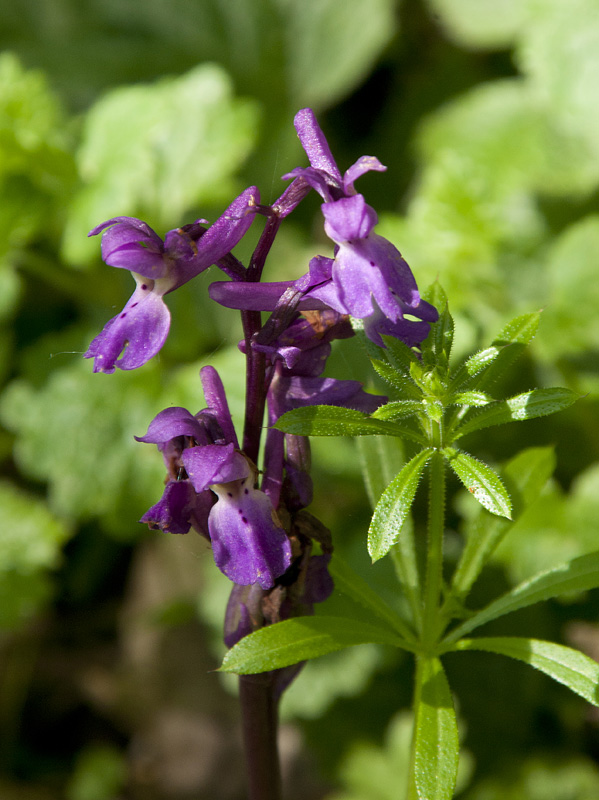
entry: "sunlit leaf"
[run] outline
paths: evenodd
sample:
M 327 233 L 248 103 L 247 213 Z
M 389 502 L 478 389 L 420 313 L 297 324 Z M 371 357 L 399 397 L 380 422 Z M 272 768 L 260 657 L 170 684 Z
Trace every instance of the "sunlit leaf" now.
M 577 650 L 556 643 L 522 637 L 491 637 L 462 640 L 455 645 L 455 650 L 482 650 L 496 653 L 520 660 L 541 671 L 569 688 L 595 706 L 599 706 L 599 663 Z
M 295 664 L 301 661 L 318 657 L 344 648 L 366 643 L 377 643 L 401 647 L 404 641 L 388 628 L 343 617 L 315 616 L 290 619 L 262 628 L 250 635 L 245 637 L 226 654 L 221 667 L 221 671 L 248 674 L 267 671 Z

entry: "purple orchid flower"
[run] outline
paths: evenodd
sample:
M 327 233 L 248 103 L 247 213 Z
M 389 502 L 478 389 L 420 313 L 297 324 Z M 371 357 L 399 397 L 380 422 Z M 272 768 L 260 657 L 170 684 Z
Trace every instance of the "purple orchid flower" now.
M 109 321 L 101 332 L 91 343 L 84 357 L 94 359 L 94 372 L 114 373 L 115 366 L 125 370 L 138 368 L 159 352 L 165 341 L 170 327 L 170 313 L 162 297 L 193 278 L 229 253 L 246 233 L 252 223 L 259 196 L 257 187 L 249 187 L 237 198 L 211 227 L 204 231 L 199 220 L 192 225 L 169 231 L 163 241 L 145 222 L 131 217 L 114 217 L 90 231 L 90 237 L 102 232 L 102 258 L 108 265 L 129 270 L 135 279 L 137 287 L 121 313 Z
M 310 167 L 294 169 L 283 177 L 295 180 L 274 206 L 285 217 L 306 194 L 310 187 L 321 195 L 325 232 L 335 244 L 335 258 L 319 256 L 311 260 L 309 272 L 297 281 L 239 287 L 234 284 L 216 283 L 210 286 L 210 297 L 227 307 L 273 311 L 285 291 L 294 288 L 300 293 L 299 310 L 330 308 L 338 312 L 363 320 L 366 335 L 379 346 L 385 346 L 380 334 L 395 336 L 410 346 L 417 346 L 428 336 L 430 322 L 438 320 L 438 309 L 421 299 L 415 279 L 408 265 L 394 245 L 374 232 L 378 219 L 376 213 L 355 190 L 354 183 L 360 176 L 371 170 L 382 171 L 386 169 L 374 156 L 363 156 L 342 175 L 332 155 L 325 137 L 311 109 L 303 109 L 295 116 L 295 128 L 310 162 Z
M 145 514 L 141 521 L 170 533 L 187 533 L 191 527 L 208 536 L 212 544 L 215 563 L 224 574 L 237 584 L 246 585 L 257 583 L 264 589 L 270 588 L 291 563 L 291 545 L 268 496 L 254 487 L 257 470 L 239 450 L 222 382 L 214 368 L 208 366 L 201 369 L 201 380 L 209 407 L 194 416 L 184 408 L 170 408 L 160 412 L 150 425 L 147 434 L 136 440 L 158 444 L 170 474 L 162 499 Z

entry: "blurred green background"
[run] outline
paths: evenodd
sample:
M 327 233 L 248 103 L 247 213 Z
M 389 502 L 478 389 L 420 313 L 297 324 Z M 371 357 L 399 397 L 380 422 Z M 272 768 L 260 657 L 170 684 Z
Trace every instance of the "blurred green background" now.
M 480 603 L 532 573 L 597 547 L 599 508 L 599 192 L 599 0 L 61 0 L 3 0 L 0 4 L 0 450 L 0 795 L 3 800 L 239 800 L 244 797 L 234 684 L 213 673 L 223 652 L 220 629 L 228 588 L 199 536 L 170 537 L 148 531 L 136 521 L 160 496 L 164 469 L 154 448 L 134 443 L 155 414 L 167 405 L 204 406 L 197 371 L 208 362 L 220 369 L 237 415 L 242 407 L 237 319 L 207 301 L 206 288 L 216 269 L 169 296 L 172 330 L 160 356 L 137 372 L 95 376 L 82 354 L 95 334 L 124 304 L 134 286 L 129 273 L 104 266 L 89 229 L 113 215 L 140 216 L 161 233 L 202 216 L 213 221 L 239 190 L 256 183 L 268 203 L 282 191 L 281 174 L 305 162 L 291 122 L 298 108 L 314 107 L 342 171 L 363 154 L 377 155 L 389 171 L 362 177 L 359 187 L 381 216 L 379 230 L 401 248 L 422 287 L 439 277 L 457 320 L 457 357 L 482 344 L 516 314 L 544 307 L 541 329 L 529 353 L 498 393 L 549 385 L 566 385 L 585 396 L 567 413 L 483 434 L 468 449 L 499 465 L 524 447 L 554 447 L 556 466 L 541 498 L 520 520 L 475 588 Z M 523 667 L 482 653 L 446 659 L 450 681 L 458 697 L 464 747 L 461 795 L 467 800 L 595 800 L 599 795 L 599 715 L 564 689 Z M 282 752 L 288 800 L 397 800 L 402 797 L 409 730 L 411 663 L 373 645 L 311 662 L 288 693 L 283 706 Z M 314 442 L 315 513 L 332 529 L 336 546 L 372 584 L 394 591 L 389 564 L 368 565 L 364 539 L 370 513 L 354 441 Z M 598 598 L 596 593 L 520 612 L 492 629 L 566 641 L 599 658 Z M 266 269 L 269 281 L 300 276 L 313 254 L 331 252 L 322 234 L 317 197 L 311 197 L 284 225 Z M 368 380 L 359 350 L 352 341 L 338 343 L 328 373 Z M 447 557 L 455 556 L 472 505 L 453 485 Z

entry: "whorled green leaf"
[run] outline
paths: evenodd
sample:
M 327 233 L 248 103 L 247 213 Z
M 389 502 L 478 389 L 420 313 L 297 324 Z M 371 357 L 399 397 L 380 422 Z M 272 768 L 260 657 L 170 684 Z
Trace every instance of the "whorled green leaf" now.
M 555 468 L 555 453 L 553 447 L 527 448 L 509 461 L 502 473 L 510 492 L 514 508 L 513 521 L 495 516 L 490 517 L 482 508 L 467 530 L 466 543 L 452 581 L 452 592 L 462 599 L 471 588 L 485 564 L 519 515 L 537 498 Z
M 577 650 L 552 642 L 523 637 L 489 637 L 462 640 L 456 643 L 455 650 L 480 650 L 501 654 L 522 661 L 539 670 L 570 689 L 595 706 L 599 706 L 599 663 Z
M 536 389 L 502 401 L 494 401 L 476 412 L 453 433 L 453 441 L 471 432 L 492 426 L 504 424 L 515 421 L 522 421 L 552 414 L 567 408 L 579 399 L 579 395 L 571 390 L 564 388 Z
M 418 665 L 418 692 L 415 701 L 415 722 L 413 748 L 413 776 L 419 800 L 450 800 L 453 796 L 457 773 L 459 754 L 459 742 L 456 716 L 449 686 L 441 662 L 436 658 L 423 658 Z
M 341 436 L 385 435 L 403 437 L 421 443 L 425 442 L 423 436 L 416 430 L 400 424 L 376 419 L 359 411 L 333 406 L 311 406 L 291 410 L 282 415 L 274 425 L 276 429 L 299 435 L 316 436 Z
M 388 383 L 396 389 L 400 394 L 410 398 L 419 398 L 423 395 L 421 391 L 414 382 L 409 374 L 385 361 L 373 358 L 371 360 L 374 368 L 379 375 Z
M 454 390 L 471 379 L 492 363 L 498 356 L 501 351 L 501 347 L 491 346 L 475 353 L 468 358 L 460 367 L 452 378 L 451 387 Z
M 393 545 L 397 542 L 403 525 L 409 512 L 425 466 L 432 456 L 433 449 L 425 449 L 419 453 L 405 465 L 387 488 L 381 497 L 374 511 L 368 534 L 368 550 L 373 562 L 385 556 Z
M 291 665 L 349 647 L 365 643 L 378 643 L 399 647 L 403 647 L 403 639 L 388 628 L 344 617 L 322 616 L 289 619 L 263 628 L 245 637 L 226 654 L 220 670 L 240 674 L 258 673 Z
M 403 620 L 370 586 L 354 569 L 335 552 L 329 565 L 329 571 L 334 581 L 335 589 L 349 596 L 376 617 L 378 622 L 395 629 L 399 635 L 408 640 L 412 639 L 411 632 Z
M 527 580 L 489 604 L 488 606 L 474 614 L 450 633 L 446 638 L 447 642 L 453 642 L 480 626 L 497 618 L 542 601 L 565 594 L 584 591 L 599 587 L 599 551 L 579 557 Z
M 428 362 L 428 352 L 433 358 L 431 363 L 446 366 L 449 360 L 453 343 L 454 331 L 454 321 L 449 309 L 447 296 L 437 280 L 423 294 L 423 299 L 435 306 L 440 314 L 437 322 L 431 325 L 431 329 L 429 335 L 421 346 L 424 361 Z
M 511 519 L 511 502 L 507 491 L 497 473 L 484 463 L 479 461 L 468 454 L 451 448 L 445 448 L 443 452 L 451 468 L 475 499 L 490 512 Z
M 469 391 L 456 393 L 452 398 L 452 402 L 459 405 L 480 407 L 486 405 L 495 399 L 485 392 Z
M 424 412 L 424 408 L 423 403 L 419 401 L 404 400 L 398 401 L 391 401 L 380 407 L 373 413 L 372 417 L 376 419 L 387 420 L 391 420 L 398 419 Z

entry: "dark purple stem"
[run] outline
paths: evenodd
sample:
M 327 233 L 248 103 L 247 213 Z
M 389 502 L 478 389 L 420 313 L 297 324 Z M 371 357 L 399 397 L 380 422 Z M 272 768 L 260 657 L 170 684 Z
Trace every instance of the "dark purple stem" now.
M 266 368 L 264 355 L 255 351 L 250 344 L 261 328 L 261 313 L 253 311 L 241 311 L 246 348 L 246 405 L 242 449 L 249 458 L 257 463 L 264 417 L 267 387 L 266 382 Z M 244 277 L 247 282 L 260 282 L 265 261 L 274 241 L 281 221 L 278 215 L 269 208 L 265 208 L 264 212 L 267 216 L 267 222 L 251 259 L 250 264 Z
M 239 676 L 240 701 L 242 714 L 242 727 L 248 785 L 248 800 L 280 800 L 281 794 L 280 768 L 277 741 L 278 716 L 277 711 L 277 701 L 274 696 L 274 681 L 271 673 Z

